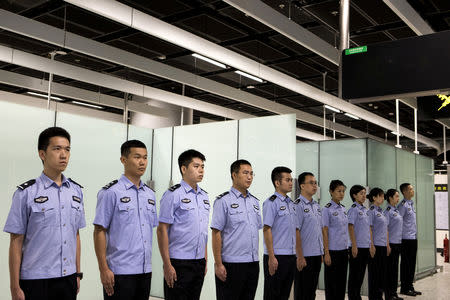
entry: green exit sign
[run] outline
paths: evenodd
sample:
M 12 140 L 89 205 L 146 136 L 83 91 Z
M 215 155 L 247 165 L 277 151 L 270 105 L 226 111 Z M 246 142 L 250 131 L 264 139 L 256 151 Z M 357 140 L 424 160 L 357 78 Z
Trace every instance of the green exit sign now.
M 345 51 L 345 55 L 348 55 L 360 53 L 367 52 L 367 46 L 362 46 L 360 47 L 353 48 L 347 49 Z

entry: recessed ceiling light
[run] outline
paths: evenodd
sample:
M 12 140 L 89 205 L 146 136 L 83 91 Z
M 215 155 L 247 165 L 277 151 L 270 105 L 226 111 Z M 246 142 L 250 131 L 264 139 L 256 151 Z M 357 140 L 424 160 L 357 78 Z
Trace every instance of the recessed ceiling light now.
M 218 66 L 225 69 L 228 67 L 225 64 L 218 62 L 214 60 L 201 55 L 196 53 L 192 54 L 194 57 L 210 63 L 211 64 Z
M 345 115 L 351 118 L 358 120 L 360 120 L 360 118 L 354 115 L 349 113 L 345 113 Z
M 371 103 L 369 103 L 368 106 L 371 107 L 374 105 Z
M 395 114 L 392 112 L 387 113 L 391 116 L 393 116 Z
M 286 4 L 279 4 L 279 8 L 284 9 L 285 5 Z
M 71 101 L 71 103 L 84 106 L 92 108 L 104 109 L 102 108 L 104 107 L 96 105 L 82 102 L 76 101 Z
M 378 109 L 378 106 L 375 106 L 372 108 L 377 109 Z
M 44 98 L 48 98 L 48 95 L 44 94 L 42 94 L 34 92 L 28 91 L 27 94 Z M 63 99 L 55 96 L 51 96 L 49 97 L 53 100 L 59 101 L 63 101 Z
M 161 55 L 156 57 L 160 60 L 165 60 L 166 58 L 166 56 L 165 55 Z
M 256 87 L 253 85 L 249 85 L 248 84 L 247 89 L 253 89 Z
M 328 105 L 324 105 L 325 108 L 335 112 L 339 113 L 342 112 L 338 109 Z
M 244 76 L 253 80 L 263 83 L 264 81 L 260 78 L 244 72 L 239 70 L 234 72 L 240 75 Z
M 331 13 L 333 16 L 337 16 L 339 13 L 339 11 L 331 11 Z

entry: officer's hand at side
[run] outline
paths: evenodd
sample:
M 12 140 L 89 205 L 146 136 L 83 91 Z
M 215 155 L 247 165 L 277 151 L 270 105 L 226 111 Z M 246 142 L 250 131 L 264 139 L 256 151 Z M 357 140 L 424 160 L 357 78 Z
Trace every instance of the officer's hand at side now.
M 114 293 L 114 274 L 108 267 L 108 269 L 100 271 L 101 281 L 106 292 L 108 296 L 112 296 Z
M 389 246 L 389 242 L 387 245 L 387 256 L 389 256 L 391 252 L 391 247 Z
M 351 250 L 353 258 L 356 258 L 358 253 L 358 248 L 356 246 L 352 246 L 352 249 Z
M 297 258 L 297 261 L 296 262 L 298 271 L 302 271 L 302 270 L 307 264 L 305 259 L 302 255 L 302 257 Z
M 173 266 L 171 265 L 167 265 L 169 266 L 164 265 L 163 270 L 164 268 L 164 278 L 166 281 L 169 287 L 169 288 L 173 288 L 174 286 L 175 281 L 177 281 L 177 277 L 176 272 Z
M 371 245 L 369 250 L 371 258 L 372 257 L 373 258 L 375 254 L 376 250 L 374 245 Z
M 332 265 L 331 264 L 331 258 L 329 254 L 330 253 L 325 253 L 324 258 L 324 263 L 328 266 Z
M 272 276 L 276 273 L 278 266 L 278 262 L 275 256 L 269 256 L 268 264 L 269 270 L 269 275 Z
M 225 282 L 226 280 L 227 274 L 225 266 L 222 264 L 215 264 L 215 273 L 218 278 L 222 281 Z
M 24 293 L 20 287 L 13 289 L 11 291 L 12 300 L 25 300 L 25 296 Z

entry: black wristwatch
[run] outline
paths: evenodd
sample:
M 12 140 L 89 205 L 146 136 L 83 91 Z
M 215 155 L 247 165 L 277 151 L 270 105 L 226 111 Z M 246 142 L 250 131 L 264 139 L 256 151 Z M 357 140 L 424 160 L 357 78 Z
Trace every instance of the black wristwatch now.
M 81 273 L 76 273 L 76 276 L 81 279 L 80 280 L 84 279 L 83 278 L 83 272 L 79 272 Z

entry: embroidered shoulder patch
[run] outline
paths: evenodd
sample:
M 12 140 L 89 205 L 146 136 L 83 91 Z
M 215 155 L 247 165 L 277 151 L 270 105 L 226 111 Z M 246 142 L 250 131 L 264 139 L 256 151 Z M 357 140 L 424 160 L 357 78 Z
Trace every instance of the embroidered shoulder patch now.
M 21 184 L 22 185 L 20 185 L 16 187 L 20 189 L 23 190 L 33 185 L 34 183 L 35 185 L 36 180 L 34 179 L 32 179 L 26 182 Z

